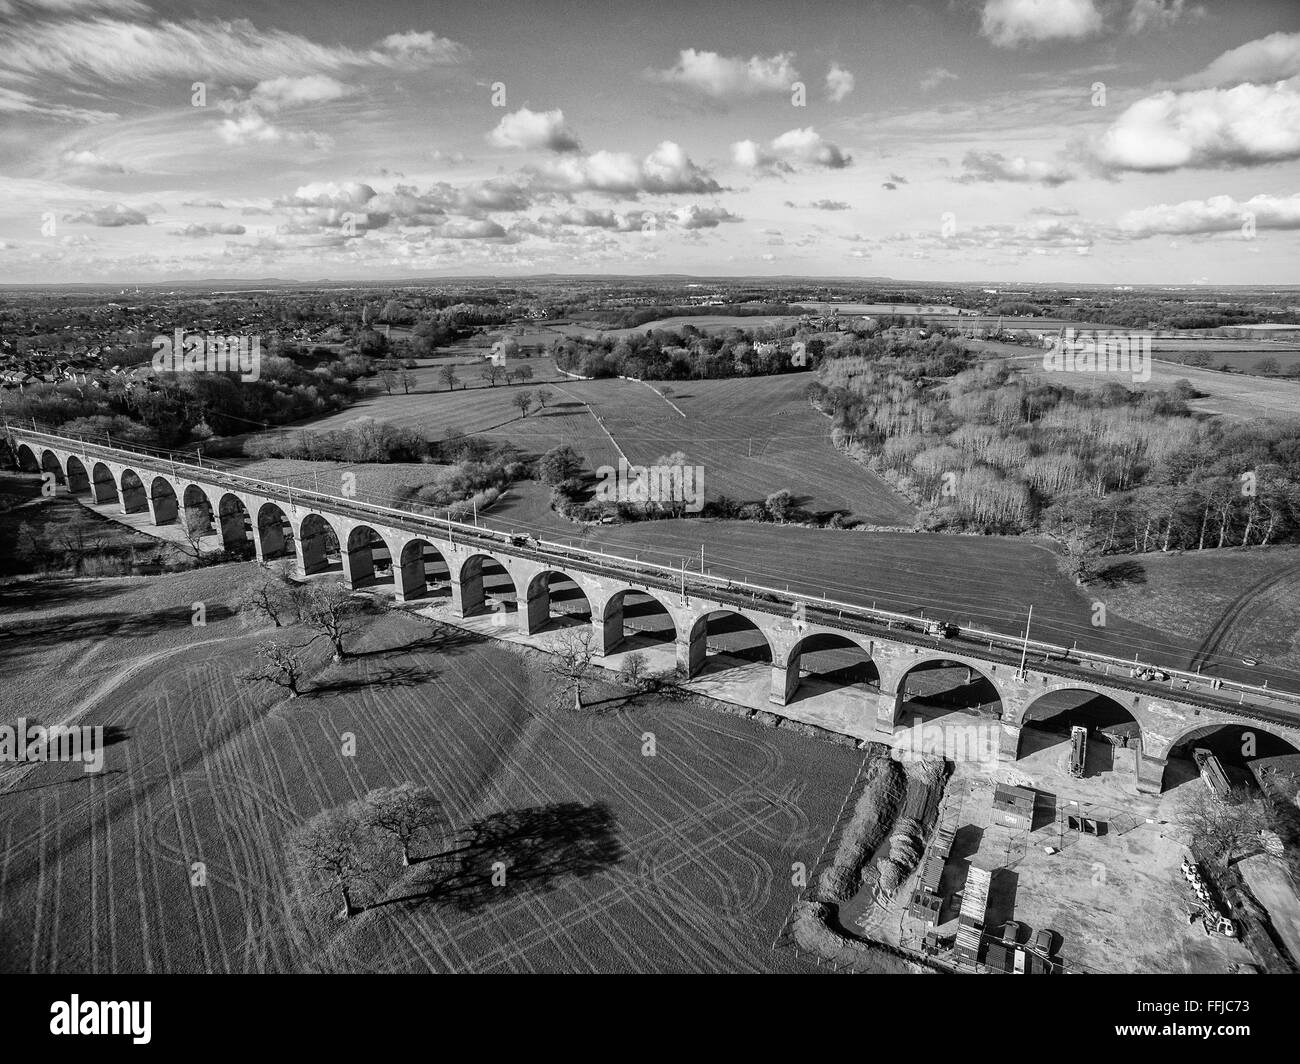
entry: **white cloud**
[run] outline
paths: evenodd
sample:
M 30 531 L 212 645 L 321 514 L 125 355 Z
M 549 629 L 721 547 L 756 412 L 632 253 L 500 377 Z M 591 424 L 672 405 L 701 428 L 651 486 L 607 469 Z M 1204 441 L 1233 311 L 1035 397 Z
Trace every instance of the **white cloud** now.
M 1277 32 L 1263 38 L 1249 42 L 1224 53 L 1213 61 L 1206 70 L 1184 80 L 1183 87 L 1210 87 L 1234 85 L 1244 82 L 1274 82 L 1300 74 L 1300 33 Z
M 1101 33 L 1104 19 L 1093 0 L 986 0 L 982 14 L 981 32 L 998 47 L 1013 47 L 1020 44 L 1063 39 L 1077 40 Z
M 995 182 L 1030 183 L 1041 183 L 1048 186 L 1057 186 L 1073 179 L 1074 175 L 1062 165 L 1027 159 L 1021 156 L 1009 158 L 995 151 L 970 151 L 962 159 L 963 173 L 953 180 L 965 184 Z
M 143 211 L 118 203 L 113 205 L 95 208 L 73 215 L 65 215 L 64 221 L 73 224 L 88 224 L 100 227 L 118 227 L 148 224 L 148 218 Z
M 503 116 L 495 129 L 488 134 L 489 141 L 498 147 L 530 150 L 543 149 L 555 152 L 570 152 L 580 150 L 580 145 L 575 135 L 566 127 L 563 112 L 559 109 L 543 112 L 534 112 L 524 106 L 517 111 Z
M 351 87 L 328 75 L 316 74 L 299 77 L 284 76 L 259 82 L 250 93 L 250 102 L 261 110 L 274 111 L 287 107 L 327 102 L 347 96 L 353 91 Z
M 706 171 L 695 164 L 677 143 L 665 141 L 640 161 L 629 153 L 600 151 L 587 155 L 567 155 L 547 163 L 538 172 L 540 182 L 546 187 L 566 191 L 594 191 L 623 196 L 635 196 L 641 194 L 709 193 L 721 191 L 721 187 Z
M 1130 33 L 1140 33 L 1148 28 L 1159 29 L 1166 29 L 1180 19 L 1185 14 L 1185 0 L 1134 0 L 1126 22 L 1126 27 Z
M 832 103 L 839 103 L 851 93 L 855 86 L 855 78 L 852 73 L 836 64 L 832 64 L 826 76 L 826 96 Z
M 153 25 L 101 17 L 64 21 L 31 23 L 0 30 L 0 54 L 4 55 L 3 77 L 59 77 L 75 82 L 81 87 L 105 83 L 121 84 L 176 77 L 181 61 L 186 79 L 219 78 L 226 82 L 261 82 L 268 71 L 291 70 L 301 75 L 354 69 L 413 70 L 460 61 L 467 55 L 463 46 L 428 32 L 391 35 L 365 51 L 316 43 L 297 34 L 271 29 L 260 29 L 248 20 L 163 22 Z
M 174 231 L 172 235 L 195 238 L 216 235 L 242 235 L 246 233 L 246 228 L 242 225 L 235 223 L 220 223 L 211 225 L 197 224 L 188 224 L 178 230 Z
M 1157 235 L 1188 235 L 1241 231 L 1248 221 L 1257 229 L 1300 230 L 1300 192 L 1287 197 L 1278 197 L 1262 194 L 1240 202 L 1227 195 L 1214 196 L 1206 200 L 1190 200 L 1175 204 L 1163 204 L 1128 212 L 1117 223 L 1123 236 L 1134 239 L 1142 239 Z
M 775 138 L 765 146 L 750 139 L 732 144 L 733 162 L 742 168 L 762 173 L 792 172 L 800 165 L 816 166 L 831 169 L 841 169 L 852 164 L 852 158 L 835 145 L 825 140 L 811 127 L 789 130 Z
M 739 57 L 725 57 L 716 52 L 687 48 L 680 52 L 678 63 L 671 69 L 651 72 L 652 78 L 666 83 L 680 85 L 716 98 L 747 96 L 765 92 L 787 92 L 800 75 L 793 65 L 793 53 L 782 53 L 768 57 L 754 56 L 746 60 Z
M 1183 168 L 1243 167 L 1300 158 L 1300 78 L 1268 85 L 1242 84 L 1229 89 L 1208 89 L 1186 92 L 1165 91 L 1132 104 L 1093 144 L 1094 155 L 1104 166 L 1117 171 L 1163 172 Z
M 920 82 L 920 86 L 923 91 L 929 91 L 942 85 L 945 81 L 954 80 L 959 80 L 959 76 L 941 67 L 936 67 L 928 70 Z
M 129 172 L 126 167 L 115 161 L 107 159 L 93 150 L 70 150 L 63 151 L 60 157 L 60 162 L 69 167 L 78 170 L 104 174 Z
M 327 135 L 311 131 L 298 132 L 285 130 L 269 122 L 258 112 L 250 111 L 235 118 L 222 120 L 218 128 L 218 134 L 225 143 L 235 146 L 254 145 L 266 145 L 283 143 L 293 147 L 314 150 L 327 150 L 333 146 L 333 139 Z

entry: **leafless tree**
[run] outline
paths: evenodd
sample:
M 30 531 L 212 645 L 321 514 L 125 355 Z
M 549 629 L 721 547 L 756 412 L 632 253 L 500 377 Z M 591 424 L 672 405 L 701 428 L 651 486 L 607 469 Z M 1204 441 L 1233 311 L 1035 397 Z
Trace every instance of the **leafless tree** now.
M 1234 788 L 1222 799 L 1198 782 L 1193 782 L 1194 791 L 1178 816 L 1178 823 L 1187 830 L 1195 847 L 1209 859 L 1225 868 L 1236 860 L 1262 850 L 1260 833 L 1269 827 L 1270 819 L 1267 801 L 1244 788 Z
M 344 639 L 356 629 L 356 617 L 362 609 L 362 603 L 354 597 L 349 589 L 340 583 L 332 582 L 315 582 L 300 586 L 295 593 L 295 599 L 300 619 L 329 640 L 333 650 L 333 662 L 341 662 L 346 655 Z
M 261 571 L 241 587 L 236 608 L 241 612 L 247 612 L 264 617 L 278 628 L 283 626 L 283 619 L 293 613 L 295 607 L 293 590 L 284 578 L 271 572 Z
M 290 857 L 293 868 L 307 892 L 319 895 L 338 895 L 344 907 L 339 917 L 346 919 L 364 910 L 356 901 L 356 891 L 373 882 L 382 863 L 374 838 L 366 823 L 362 803 L 354 802 L 344 807 L 322 811 L 302 826 L 291 840 Z
M 581 711 L 583 687 L 593 667 L 593 660 L 597 653 L 593 632 L 589 625 L 564 629 L 548 646 L 550 656 L 545 666 L 546 672 L 572 688 L 575 708 Z
M 395 786 L 371 790 L 365 795 L 363 818 L 366 824 L 377 831 L 391 835 L 400 844 L 403 866 L 411 864 L 411 845 L 418 838 L 429 835 L 442 820 L 441 804 L 430 788 L 407 782 Z
M 298 698 L 301 693 L 298 686 L 301 676 L 302 666 L 296 652 L 298 648 L 289 644 L 274 640 L 268 642 L 259 648 L 259 655 L 263 660 L 259 668 L 244 673 L 240 678 L 245 683 L 271 683 L 286 690 L 290 699 Z

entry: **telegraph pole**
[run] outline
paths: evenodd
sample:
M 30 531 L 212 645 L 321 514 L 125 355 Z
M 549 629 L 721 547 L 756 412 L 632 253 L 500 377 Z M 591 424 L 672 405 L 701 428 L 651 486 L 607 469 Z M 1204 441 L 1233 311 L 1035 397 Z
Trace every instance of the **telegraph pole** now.
M 1025 629 L 1024 640 L 1022 651 L 1022 655 L 1019 673 L 1019 678 L 1023 680 L 1025 673 L 1030 626 L 1032 622 L 1032 614 L 1033 606 L 1031 604 Z

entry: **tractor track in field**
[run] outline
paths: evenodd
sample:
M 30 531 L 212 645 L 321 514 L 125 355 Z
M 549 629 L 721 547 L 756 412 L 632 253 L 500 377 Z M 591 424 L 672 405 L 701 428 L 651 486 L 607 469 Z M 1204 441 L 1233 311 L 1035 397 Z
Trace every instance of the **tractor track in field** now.
M 1250 606 L 1268 604 L 1281 592 L 1288 589 L 1292 584 L 1300 585 L 1300 563 L 1259 580 L 1243 591 L 1231 601 L 1202 641 L 1192 656 L 1188 665 L 1189 670 L 1197 671 L 1212 663 L 1211 658 L 1217 655 Z

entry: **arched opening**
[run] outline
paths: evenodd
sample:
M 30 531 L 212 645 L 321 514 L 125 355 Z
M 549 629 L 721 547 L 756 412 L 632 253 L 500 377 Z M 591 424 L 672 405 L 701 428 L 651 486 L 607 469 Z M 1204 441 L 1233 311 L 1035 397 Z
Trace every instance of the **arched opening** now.
M 344 563 L 344 576 L 350 587 L 355 588 L 393 582 L 392 554 L 383 538 L 370 526 L 360 525 L 352 529 L 348 536 L 347 553 Z
M 688 673 L 693 677 L 707 672 L 735 669 L 749 664 L 772 663 L 773 655 L 767 638 L 754 622 L 730 610 L 718 610 L 698 618 L 692 628 L 689 643 Z
M 158 476 L 152 480 L 150 487 L 150 508 L 153 519 L 154 525 L 163 525 L 175 522 L 178 517 L 178 502 L 176 494 L 170 483 L 164 477 Z
M 923 722 L 957 713 L 998 720 L 1002 713 L 1002 702 L 997 689 L 991 679 L 978 669 L 963 662 L 945 659 L 922 661 L 906 672 L 897 685 L 902 723 L 909 724 L 918 718 Z
M 54 474 L 54 484 L 59 485 L 63 484 L 65 480 L 63 468 L 57 456 L 51 450 L 43 450 L 40 462 L 42 472 L 48 472 Z
M 669 610 L 653 595 L 629 588 L 613 595 L 606 604 L 603 617 L 603 655 L 619 652 L 650 651 L 667 651 L 675 655 L 677 636 L 676 624 Z
M 835 689 L 856 689 L 864 693 L 878 694 L 880 685 L 879 672 L 868 651 L 847 636 L 836 633 L 816 633 L 806 637 L 796 644 L 787 665 L 789 684 L 795 685 L 787 704 Z
M 591 605 L 581 587 L 570 577 L 560 571 L 545 571 L 538 574 L 530 581 L 527 592 L 526 633 L 530 635 L 549 628 L 558 628 L 590 623 L 592 618 Z
M 121 475 L 120 495 L 122 506 L 122 511 L 129 514 L 143 511 L 149 509 L 149 498 L 141 478 L 132 469 L 124 469 Z
M 211 504 L 205 493 L 198 485 L 190 484 L 183 489 L 183 524 L 187 532 L 200 537 L 212 535 L 215 530 Z
M 319 514 L 309 514 L 303 520 L 299 528 L 302 571 L 304 575 L 343 570 L 342 553 L 337 534 L 331 524 Z
M 1047 756 L 1067 763 L 1070 755 L 1072 730 L 1077 726 L 1087 729 L 1087 744 L 1083 775 L 1087 779 L 1115 771 L 1117 759 L 1127 757 L 1133 762 L 1127 771 L 1137 772 L 1137 759 L 1141 754 L 1141 728 L 1134 716 L 1113 698 L 1085 689 L 1055 690 L 1034 700 L 1024 711 L 1016 759 L 1028 758 L 1047 750 Z M 1132 749 L 1131 755 L 1119 753 Z
M 458 583 L 462 617 L 468 617 L 487 611 L 496 613 L 504 623 L 507 614 L 517 612 L 518 606 L 516 589 L 512 578 L 506 569 L 492 556 L 479 554 L 470 557 L 461 567 Z
M 1230 786 L 1255 790 L 1260 788 L 1260 770 L 1265 767 L 1261 762 L 1288 762 L 1294 767 L 1300 767 L 1292 760 L 1300 751 L 1295 743 L 1251 724 L 1225 723 L 1207 725 L 1190 730 L 1175 740 L 1169 750 L 1161 790 L 1171 790 L 1199 778 L 1202 773 L 1195 757 L 1198 750 L 1208 751 L 1218 760 Z
M 20 472 L 31 473 L 40 473 L 41 465 L 33 450 L 27 444 L 19 444 L 16 451 L 16 458 Z
M 449 565 L 440 551 L 425 539 L 414 539 L 406 543 L 402 549 L 399 565 L 400 580 L 398 585 L 399 595 L 403 602 L 421 598 L 449 596 L 451 592 L 451 577 Z
M 96 462 L 92 470 L 92 495 L 96 504 L 115 504 L 119 502 L 118 488 L 112 473 L 108 466 L 101 462 Z
M 219 502 L 219 521 L 223 546 L 226 551 L 245 557 L 253 555 L 253 536 L 251 516 L 242 501 L 236 495 L 228 493 L 222 496 Z
M 66 462 L 66 478 L 69 492 L 75 495 L 82 495 L 90 492 L 90 480 L 83 462 L 75 456 L 69 456 Z
M 266 561 L 294 555 L 295 551 L 292 526 L 284 512 L 277 504 L 269 502 L 262 505 L 258 513 L 257 524 L 257 541 L 260 547 L 260 559 Z

